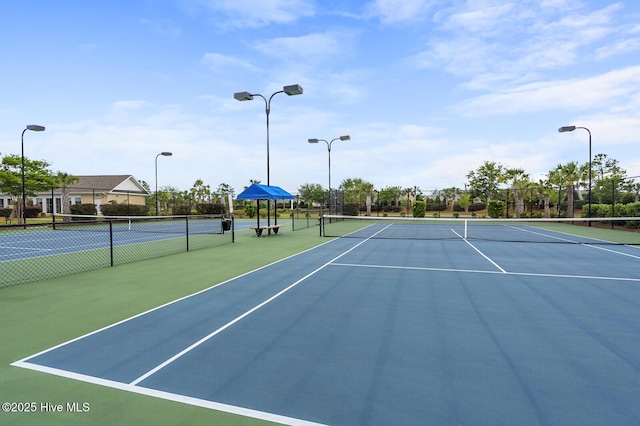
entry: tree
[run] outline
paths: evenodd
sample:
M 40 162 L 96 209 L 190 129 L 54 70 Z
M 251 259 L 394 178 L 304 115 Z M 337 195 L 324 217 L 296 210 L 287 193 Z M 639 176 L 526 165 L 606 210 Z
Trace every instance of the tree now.
M 305 201 L 308 205 L 312 205 L 314 202 L 319 204 L 325 202 L 324 195 L 324 190 L 320 184 L 304 184 L 297 189 L 301 199 Z
M 544 206 L 545 218 L 551 218 L 550 205 L 551 194 L 554 192 L 553 187 L 548 178 L 547 180 L 539 180 L 536 184 L 536 189 L 540 197 L 542 198 Z
M 220 183 L 217 188 L 216 191 L 216 195 L 218 199 L 217 203 L 218 202 L 222 204 L 222 205 L 226 205 L 228 196 L 228 194 L 232 194 L 232 199 L 233 197 L 234 192 L 235 192 L 233 187 L 228 184 L 224 183 Z M 229 212 L 231 208 L 231 206 L 230 205 L 229 208 Z
M 445 200 L 445 205 L 451 204 L 451 210 L 453 210 L 453 206 L 455 199 L 458 194 L 459 196 L 461 192 L 459 188 L 453 187 L 449 187 L 451 188 L 446 188 L 441 191 L 441 193 Z
M 521 189 L 528 187 L 529 182 L 529 175 L 524 172 L 524 169 L 514 168 L 507 168 L 499 178 L 499 182 L 508 182 L 510 184 L 514 198 L 514 205 L 516 217 L 520 217 L 524 212 L 524 197 Z
M 69 191 L 68 187 L 73 184 L 78 182 L 79 178 L 64 172 L 59 171 L 55 176 L 55 184 L 61 188 L 62 196 L 61 194 L 62 209 L 61 213 L 65 214 L 69 214 L 70 212 L 71 205 L 69 197 Z M 64 217 L 63 221 L 70 221 L 70 217 Z
M 467 213 L 469 212 L 469 208 L 471 204 L 471 193 L 467 193 L 461 197 L 458 201 L 458 203 L 465 211 Z
M 378 192 L 378 206 L 397 206 L 399 202 L 400 198 L 402 194 L 402 189 L 398 185 L 393 187 L 386 187 L 382 189 Z
M 466 177 L 469 179 L 469 186 L 473 196 L 480 196 L 488 204 L 489 201 L 496 196 L 500 178 L 503 175 L 505 167 L 501 164 L 496 162 L 485 161 L 477 170 L 469 172 Z
M 205 185 L 201 179 L 197 179 L 194 184 L 192 188 L 190 189 L 190 193 L 192 198 L 195 203 L 206 203 L 211 201 L 211 193 L 209 185 Z
M 549 180 L 557 182 L 565 188 L 567 200 L 567 217 L 572 218 L 574 217 L 574 192 L 576 184 L 580 181 L 582 174 L 577 162 L 570 162 L 564 165 L 558 164 L 555 169 L 549 172 Z
M 366 200 L 370 200 L 374 190 L 373 184 L 360 178 L 348 178 L 343 180 L 339 187 L 339 188 L 343 190 L 345 194 L 345 202 L 359 205 L 367 203 L 367 215 L 371 215 L 371 208 L 370 203 Z
M 0 192 L 9 194 L 18 201 L 14 205 L 14 212 L 20 223 L 22 223 L 23 214 L 22 209 L 22 157 L 14 154 L 11 154 L 3 157 L 0 166 Z M 55 186 L 55 179 L 52 173 L 49 169 L 50 164 L 43 160 L 30 160 L 24 157 L 24 177 L 25 175 L 24 189 L 27 196 L 31 196 L 38 192 L 46 191 Z

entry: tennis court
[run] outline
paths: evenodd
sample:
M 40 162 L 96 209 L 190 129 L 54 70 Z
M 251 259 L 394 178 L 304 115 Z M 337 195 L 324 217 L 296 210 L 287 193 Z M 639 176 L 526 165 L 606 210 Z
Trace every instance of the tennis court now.
M 581 424 L 639 424 L 640 414 L 640 252 L 636 246 L 609 243 L 554 230 L 520 226 L 518 231 L 535 236 L 536 243 L 472 237 L 453 226 L 441 237 L 419 237 L 416 226 L 404 229 L 396 223 L 373 222 L 316 247 L 25 358 L 13 365 L 108 387 L 284 424 Z M 386 234 L 395 227 L 400 233 Z

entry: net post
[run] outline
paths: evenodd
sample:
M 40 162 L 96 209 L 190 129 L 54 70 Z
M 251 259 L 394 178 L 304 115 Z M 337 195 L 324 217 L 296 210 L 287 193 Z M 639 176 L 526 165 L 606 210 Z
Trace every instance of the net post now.
M 464 219 L 464 238 L 465 240 L 468 239 L 468 220 L 470 219 Z

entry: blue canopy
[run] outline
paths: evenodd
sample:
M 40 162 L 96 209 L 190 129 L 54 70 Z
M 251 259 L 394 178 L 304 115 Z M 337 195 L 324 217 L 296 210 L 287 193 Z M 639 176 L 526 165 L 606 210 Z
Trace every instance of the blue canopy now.
M 242 200 L 293 200 L 295 197 L 278 186 L 270 186 L 257 184 L 253 184 L 237 196 L 237 199 Z

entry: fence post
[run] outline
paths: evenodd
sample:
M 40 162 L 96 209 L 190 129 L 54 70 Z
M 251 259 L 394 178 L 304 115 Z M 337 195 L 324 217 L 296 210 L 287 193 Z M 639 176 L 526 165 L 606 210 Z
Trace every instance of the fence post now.
M 114 266 L 114 255 L 113 236 L 113 223 L 111 219 L 109 219 L 109 228 L 110 248 L 110 266 Z
M 189 224 L 188 215 L 185 216 L 186 234 L 186 250 L 188 253 L 189 249 Z

